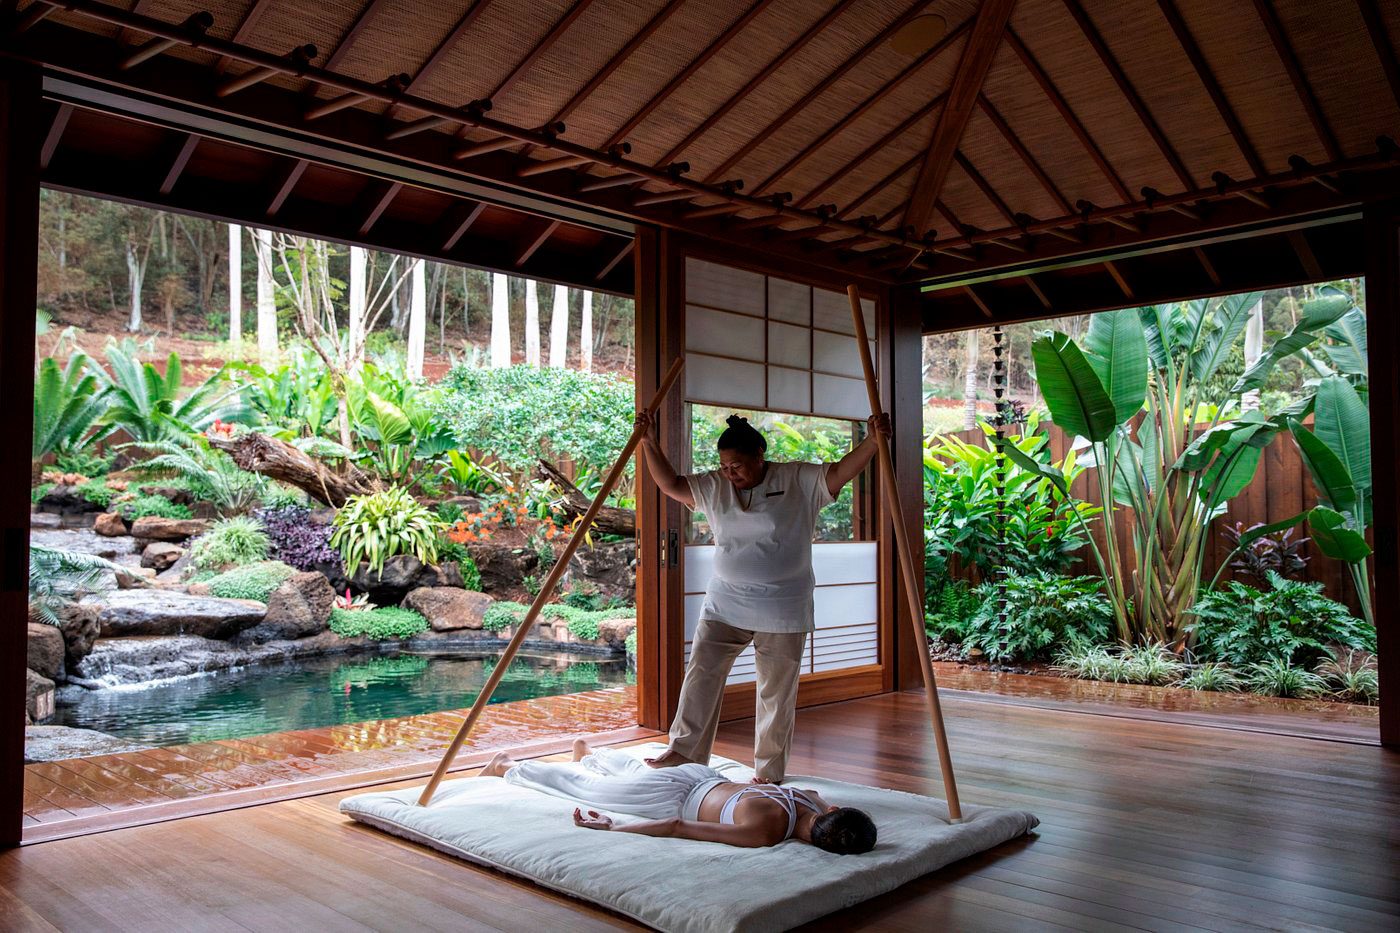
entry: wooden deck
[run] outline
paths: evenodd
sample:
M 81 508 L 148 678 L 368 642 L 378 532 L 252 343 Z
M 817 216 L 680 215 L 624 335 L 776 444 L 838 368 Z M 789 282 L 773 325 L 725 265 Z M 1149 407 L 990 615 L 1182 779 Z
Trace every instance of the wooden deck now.
M 388 720 L 383 720 L 25 765 L 24 823 L 26 843 L 78 833 L 271 800 L 333 787 L 358 786 L 432 769 L 465 717 L 466 709 Z M 459 759 L 459 768 L 473 763 L 472 751 L 520 747 L 545 754 L 564 739 L 582 733 L 637 733 L 635 688 L 630 686 L 489 705 Z
M 944 706 L 964 802 L 1029 808 L 1043 820 L 1038 832 L 818 922 L 810 929 L 949 930 L 1393 930 L 1400 926 L 1400 756 L 1377 747 L 1178 722 L 1160 722 L 949 693 Z M 0 926 L 10 930 L 560 929 L 579 930 L 635 928 L 623 918 L 354 824 L 336 813 L 339 792 L 0 852 Z M 804 710 L 798 715 L 792 769 L 923 793 L 939 794 L 938 768 L 920 693 L 901 693 Z M 752 721 L 723 724 L 717 752 L 740 758 L 750 756 Z

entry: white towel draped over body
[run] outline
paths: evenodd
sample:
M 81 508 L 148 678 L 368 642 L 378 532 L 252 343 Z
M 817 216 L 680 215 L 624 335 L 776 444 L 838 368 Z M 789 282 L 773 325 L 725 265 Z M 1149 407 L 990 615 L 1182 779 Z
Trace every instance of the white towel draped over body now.
M 583 806 L 633 815 L 647 819 L 697 819 L 700 802 L 710 789 L 729 780 L 715 769 L 695 763 L 660 769 L 651 768 L 638 758 L 616 749 L 602 748 L 594 751 L 579 762 L 525 761 L 511 768 L 503 777 L 507 783 L 578 802 Z

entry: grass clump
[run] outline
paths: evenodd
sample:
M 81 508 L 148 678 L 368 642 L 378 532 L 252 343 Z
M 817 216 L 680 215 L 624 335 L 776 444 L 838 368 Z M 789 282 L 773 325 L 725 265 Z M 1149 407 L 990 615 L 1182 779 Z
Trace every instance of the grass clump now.
M 296 572 L 294 568 L 276 561 L 264 561 L 242 565 L 212 577 L 205 581 L 211 595 L 221 598 L 254 600 L 266 603 L 272 592 Z
M 196 568 L 203 570 L 242 565 L 265 561 L 268 557 L 270 541 L 260 522 L 250 517 L 242 516 L 218 521 L 192 544 L 190 551 L 191 561 Z
M 1178 685 L 1185 688 L 1202 691 L 1223 692 L 1239 692 L 1244 684 L 1233 670 L 1223 663 L 1215 662 L 1205 662 L 1197 666 L 1179 681 Z
M 409 638 L 429 628 L 428 620 L 416 611 L 399 607 L 380 607 L 366 610 L 332 609 L 329 628 L 338 635 L 345 638 L 363 636 L 376 640 Z
M 1268 661 L 1252 664 L 1247 668 L 1245 683 L 1250 691 L 1258 695 L 1289 698 L 1315 698 L 1326 692 L 1326 685 L 1322 677 L 1292 665 L 1284 658 L 1275 658 Z
M 116 512 L 129 522 L 143 517 L 158 517 L 172 519 L 186 519 L 193 518 L 193 511 L 186 505 L 175 503 L 162 495 L 140 495 L 130 499 L 113 503 L 112 511 Z

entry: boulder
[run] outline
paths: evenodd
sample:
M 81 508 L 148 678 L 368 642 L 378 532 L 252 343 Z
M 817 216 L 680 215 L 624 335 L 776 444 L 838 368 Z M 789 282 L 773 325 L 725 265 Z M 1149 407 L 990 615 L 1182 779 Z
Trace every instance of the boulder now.
M 54 715 L 54 682 L 32 670 L 27 670 L 26 711 L 29 719 L 40 724 Z
M 355 590 L 369 593 L 371 600 L 378 605 L 398 604 L 413 590 L 424 587 L 462 586 L 463 581 L 459 570 L 455 563 L 442 566 L 424 564 L 412 555 L 396 555 L 386 559 L 382 573 L 371 572 L 367 563 L 362 562 L 348 581 Z
M 105 596 L 99 614 L 102 637 L 107 638 L 141 635 L 198 635 L 206 638 L 227 639 L 262 621 L 266 607 L 260 602 L 199 596 L 162 589 L 117 590 Z
M 59 619 L 59 630 L 64 641 L 65 651 L 65 670 L 71 672 L 81 660 L 89 654 L 100 633 L 99 611 L 100 605 L 94 602 L 84 602 L 62 606 L 57 612 Z
M 31 510 L 30 517 L 30 525 L 31 529 L 55 529 L 64 527 L 62 517 L 54 513 L 50 513 Z
M 136 566 L 127 568 L 116 574 L 116 584 L 119 589 L 138 589 L 148 587 L 157 580 L 157 571 L 151 567 Z
M 263 643 L 276 639 L 299 639 L 324 631 L 327 627 L 335 599 L 335 593 L 326 577 L 317 572 L 300 572 L 287 579 L 270 595 L 263 621 L 239 635 L 239 642 Z
M 626 650 L 626 639 L 636 628 L 637 620 L 633 618 L 621 618 L 619 619 L 607 619 L 599 622 L 599 640 L 607 644 L 607 646 L 617 651 L 622 652 Z
M 105 512 L 96 516 L 93 526 L 94 532 L 98 535 L 108 537 L 121 537 L 129 534 L 128 524 L 120 514 L 113 512 Z
M 28 626 L 27 653 L 27 665 L 29 669 L 51 680 L 61 680 L 63 676 L 65 657 L 65 645 L 62 632 L 57 626 L 29 621 Z
M 79 529 L 61 529 L 30 531 L 30 543 L 34 545 L 96 556 L 109 559 L 138 552 L 137 542 L 131 537 L 113 537 L 99 536 L 90 527 Z
M 187 489 L 179 487 L 168 487 L 157 484 L 144 484 L 139 487 L 141 492 L 147 495 L 158 495 L 178 505 L 193 506 L 196 502 L 195 498 Z
M 37 503 L 39 510 L 64 515 L 101 512 L 103 507 L 87 500 L 78 491 L 78 486 L 60 483 L 48 491 Z
M 592 547 L 580 547 L 571 560 L 568 571 L 570 580 L 586 581 L 596 587 L 605 598 L 620 599 L 630 603 L 635 600 L 637 555 L 635 541 L 598 543 Z
M 141 751 L 152 747 L 95 730 L 52 725 L 48 726 L 27 726 L 25 733 L 25 764 Z
M 149 541 L 183 541 L 209 530 L 211 523 L 204 519 L 175 519 L 152 516 L 137 518 L 132 524 L 131 533 L 133 537 Z
M 539 564 L 538 555 L 530 548 L 517 548 L 488 544 L 469 544 L 469 551 L 480 572 L 483 592 L 508 590 L 520 587 L 524 577 L 533 573 Z
M 434 586 L 415 589 L 406 596 L 402 604 L 406 608 L 415 610 L 427 618 L 433 631 L 443 631 L 463 629 L 481 630 L 485 612 L 496 601 L 484 594 L 449 586 Z
M 91 654 L 69 673 L 69 682 L 79 688 L 100 689 L 196 675 L 255 663 L 316 656 L 368 647 L 373 643 L 364 638 L 341 638 L 328 630 L 319 634 L 291 641 L 274 640 L 263 644 L 238 644 L 191 635 L 159 636 L 139 636 L 99 641 Z
M 442 504 L 447 504 L 454 505 L 462 509 L 463 512 L 469 514 L 480 513 L 484 510 L 482 500 L 469 496 L 454 496 L 444 500 Z
M 154 541 L 145 547 L 141 557 L 141 567 L 153 569 L 158 572 L 166 570 L 175 564 L 187 552 L 184 548 L 166 541 Z
M 155 582 L 159 585 L 179 584 L 183 580 L 187 570 L 191 564 L 191 560 L 187 551 L 173 564 L 156 575 Z

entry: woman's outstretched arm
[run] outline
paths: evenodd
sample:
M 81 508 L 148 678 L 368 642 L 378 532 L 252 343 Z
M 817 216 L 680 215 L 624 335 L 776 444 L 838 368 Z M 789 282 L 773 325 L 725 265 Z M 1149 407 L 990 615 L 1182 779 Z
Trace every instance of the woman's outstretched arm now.
M 892 434 L 888 414 L 883 414 L 877 419 L 874 415 L 868 420 L 869 430 L 865 439 L 840 460 L 833 464 L 827 471 L 827 483 L 829 492 L 833 499 L 837 497 L 842 487 L 861 472 L 877 452 L 876 430 L 888 439 Z
M 656 421 L 649 411 L 644 410 L 637 413 L 634 423 L 644 428 L 641 444 L 646 457 L 648 470 L 653 477 L 659 489 L 667 496 L 693 509 L 694 499 L 690 484 L 682 477 L 678 476 L 657 442 L 655 435 Z

